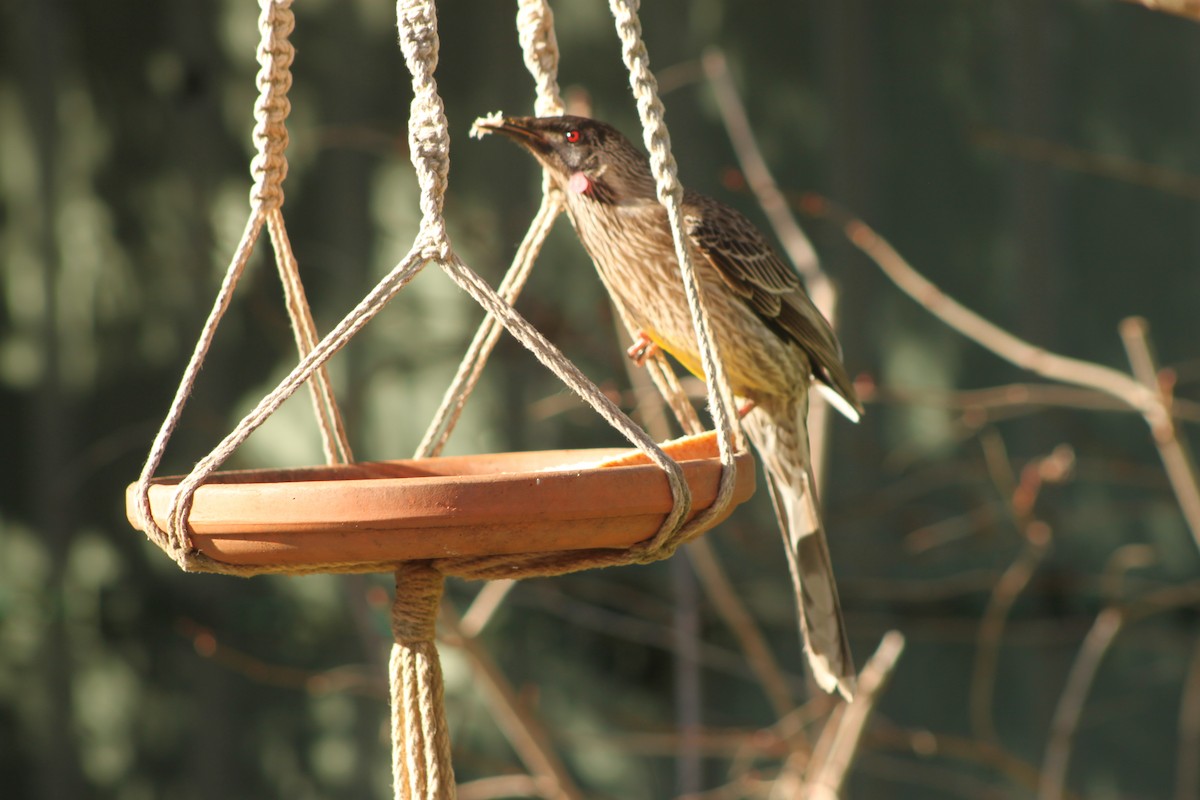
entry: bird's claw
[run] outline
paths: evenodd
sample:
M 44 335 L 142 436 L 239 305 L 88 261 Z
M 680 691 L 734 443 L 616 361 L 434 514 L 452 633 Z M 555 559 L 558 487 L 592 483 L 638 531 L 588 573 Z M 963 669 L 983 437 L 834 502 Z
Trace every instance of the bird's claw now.
M 636 340 L 633 345 L 627 349 L 627 354 L 636 366 L 643 367 L 648 360 L 653 357 L 659 352 L 659 348 L 657 344 L 653 342 L 645 332 L 639 332 Z

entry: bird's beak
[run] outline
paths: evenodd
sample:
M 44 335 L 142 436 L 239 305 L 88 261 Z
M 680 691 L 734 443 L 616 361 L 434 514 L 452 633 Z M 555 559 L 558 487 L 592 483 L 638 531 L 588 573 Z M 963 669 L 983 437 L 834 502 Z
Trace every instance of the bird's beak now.
M 477 119 L 472 127 L 471 136 L 480 137 L 489 133 L 496 132 L 503 134 L 537 154 L 544 154 L 550 151 L 551 147 L 545 136 L 534 124 L 534 118 L 522 117 L 503 117 L 494 116 Z

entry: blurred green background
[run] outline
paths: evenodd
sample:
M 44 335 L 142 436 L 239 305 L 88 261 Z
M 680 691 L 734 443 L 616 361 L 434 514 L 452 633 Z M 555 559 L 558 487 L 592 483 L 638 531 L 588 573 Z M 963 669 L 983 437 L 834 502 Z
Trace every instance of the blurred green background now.
M 0 414 L 5 421 L 0 499 L 0 797 L 21 798 L 390 797 L 385 671 L 389 577 L 234 578 L 184 574 L 124 521 L 123 488 L 136 477 L 246 218 L 258 8 L 253 2 L 162 3 L 19 0 L 0 5 Z M 641 11 L 684 182 L 765 221 L 737 178 L 736 162 L 697 60 L 709 46 L 724 50 L 769 163 L 784 190 L 822 192 L 862 216 L 946 292 L 1013 333 L 1058 352 L 1128 370 L 1117 326 L 1122 317 L 1144 315 L 1181 400 L 1199 400 L 1200 27 L 1117 0 L 810 0 L 786 3 L 657 0 Z M 824 503 L 848 626 L 860 664 L 893 627 L 909 642 L 865 738 L 849 784 L 850 797 L 1032 797 L 1068 672 L 1098 612 L 1125 603 L 1139 609 L 1102 660 L 1075 732 L 1067 783 L 1079 798 L 1189 798 L 1200 750 L 1184 698 L 1200 697 L 1196 586 L 1200 559 L 1142 418 L 1128 410 L 988 402 L 962 392 L 1032 379 L 954 333 L 901 293 L 827 221 L 803 220 L 841 294 L 839 327 L 849 368 L 878 385 L 860 426 L 834 421 Z M 480 638 L 541 719 L 589 798 L 661 798 L 742 782 L 721 797 L 751 796 L 778 769 L 781 753 L 759 746 L 776 716 L 680 555 L 668 563 L 522 583 Z M 404 130 L 410 92 L 389 3 L 299 1 L 285 216 L 320 330 L 327 330 L 408 250 L 419 214 Z M 539 177 L 531 160 L 498 140 L 468 141 L 470 121 L 487 111 L 527 112 L 533 95 L 516 40 L 511 2 L 441 2 L 439 79 L 453 140 L 447 215 L 456 250 L 495 285 L 536 207 Z M 330 365 L 358 458 L 401 458 L 412 453 L 482 313 L 436 269 L 428 269 Z M 296 360 L 275 273 L 260 246 L 175 437 L 163 472 L 187 471 Z M 451 442 L 453 453 L 616 445 L 621 440 L 506 336 Z M 560 221 L 518 308 L 597 382 L 631 402 L 606 298 L 572 232 Z M 761 495 L 709 538 L 802 696 L 805 690 L 793 608 L 768 501 Z M 599 0 L 555 2 L 563 86 L 587 93 L 598 115 L 636 137 L 636 118 L 609 13 Z M 443 649 L 457 775 L 463 780 L 521 771 L 460 653 Z M 232 466 L 299 465 L 322 459 L 306 397 L 296 398 L 238 451 Z M 1075 459 L 1068 479 L 1043 486 L 1032 509 L 1049 547 L 1030 543 L 1008 481 L 1063 445 Z M 993 686 L 980 685 L 982 619 L 1002 619 Z M 447 601 L 463 609 L 480 586 L 451 581 Z M 707 736 L 698 751 L 673 734 L 696 719 Z M 1180 404 L 1182 433 L 1195 441 L 1195 405 Z M 1005 572 L 1021 591 L 995 593 Z

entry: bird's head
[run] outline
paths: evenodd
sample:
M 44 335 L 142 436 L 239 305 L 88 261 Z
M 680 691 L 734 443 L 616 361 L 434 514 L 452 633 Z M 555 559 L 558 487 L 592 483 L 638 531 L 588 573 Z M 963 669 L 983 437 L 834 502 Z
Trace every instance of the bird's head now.
M 472 130 L 474 136 L 494 132 L 501 133 L 521 145 L 536 157 L 558 186 L 566 192 L 609 203 L 632 202 L 654 198 L 654 184 L 647 159 L 624 135 L 608 124 L 585 117 L 565 115 L 549 117 L 493 117 L 478 120 Z

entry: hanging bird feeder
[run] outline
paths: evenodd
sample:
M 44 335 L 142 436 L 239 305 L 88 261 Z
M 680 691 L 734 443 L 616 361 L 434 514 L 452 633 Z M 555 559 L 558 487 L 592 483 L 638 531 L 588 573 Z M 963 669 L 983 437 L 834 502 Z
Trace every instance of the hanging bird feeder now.
M 743 447 L 736 450 L 727 389 L 709 378 L 717 431 L 693 441 L 660 448 L 511 307 L 563 201 L 547 188 L 539 211 L 498 293 L 474 273 L 452 250 L 441 213 L 449 161 L 447 127 L 433 75 L 437 46 L 433 1 L 402 0 L 398 6 L 401 40 L 414 81 L 409 147 L 420 184 L 423 221 L 416 242 L 402 261 L 323 339 L 317 335 L 282 216 L 292 58 L 290 2 L 263 0 L 256 120 L 251 214 L 212 310 L 140 478 L 127 492 L 128 518 L 187 569 L 242 573 L 328 568 L 335 571 L 376 571 L 398 561 L 531 555 L 531 563 L 544 563 L 546 553 L 633 547 L 629 562 L 667 556 L 683 541 L 715 525 L 753 492 L 753 463 Z M 436 263 L 489 312 L 413 462 L 354 463 L 325 364 L 429 262 Z M 186 477 L 155 478 L 158 466 L 252 250 L 265 226 L 272 243 L 300 355 L 299 364 Z M 565 451 L 433 459 L 440 452 L 502 328 L 512 334 L 638 448 L 641 465 L 604 466 L 614 451 Z M 306 383 L 310 389 L 329 465 L 295 470 L 219 472 L 220 465 L 280 404 Z M 557 55 L 549 11 L 541 1 L 524 0 L 519 15 L 526 60 L 538 84 L 537 113 L 562 113 L 556 81 Z M 680 391 L 660 362 L 652 372 L 678 412 Z M 698 337 L 718 377 L 721 371 L 706 330 L 698 325 Z M 664 173 L 674 195 L 681 192 L 671 164 Z M 647 123 L 662 126 L 661 106 L 651 106 Z M 467 565 L 440 564 L 453 573 L 473 573 Z M 622 37 L 637 32 L 619 20 Z M 694 280 L 690 264 L 684 264 L 684 278 Z M 610 552 L 599 563 L 620 562 Z
M 395 571 L 397 590 L 392 617 L 395 644 L 390 661 L 395 797 L 428 800 L 454 797 L 434 628 L 444 575 L 517 578 L 661 559 L 724 518 L 754 491 L 754 464 L 741 444 L 731 402 L 706 325 L 702 301 L 692 311 L 706 365 L 716 431 L 658 446 L 511 306 L 563 202 L 547 184 L 541 207 L 497 292 L 454 254 L 441 212 L 449 165 L 447 124 L 433 74 L 439 53 L 434 0 L 398 0 L 400 44 L 413 80 L 408 147 L 421 190 L 422 224 L 410 252 L 324 338 L 317 335 L 282 216 L 292 58 L 290 0 L 261 0 L 259 63 L 251 208 L 246 228 L 138 481 L 126 493 L 128 519 L 186 570 L 236 574 Z M 355 463 L 324 365 L 428 263 L 435 263 L 488 312 L 414 460 Z M 264 228 L 269 232 L 299 353 L 297 366 L 186 476 L 158 478 L 156 472 L 256 242 Z M 438 457 L 502 329 L 509 332 L 635 446 L 636 450 L 579 450 Z M 290 470 L 219 471 L 232 452 L 286 400 L 305 384 L 310 390 L 328 465 Z M 633 3 L 611 0 L 644 126 L 656 135 L 667 158 L 655 167 L 665 202 L 678 204 L 681 197 Z M 537 114 L 561 114 L 553 22 L 545 0 L 519 0 L 518 25 L 527 64 L 537 83 Z M 694 430 L 696 417 L 661 360 L 651 371 L 675 410 Z M 681 265 L 685 282 L 697 283 L 686 257 Z

